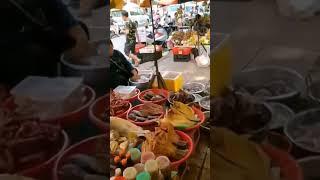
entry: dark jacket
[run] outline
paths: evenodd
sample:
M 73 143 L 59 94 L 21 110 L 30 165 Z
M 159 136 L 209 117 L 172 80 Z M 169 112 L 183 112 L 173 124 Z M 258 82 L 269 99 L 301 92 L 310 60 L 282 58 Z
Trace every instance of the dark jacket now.
M 113 55 L 110 59 L 111 62 L 110 65 L 111 88 L 113 89 L 120 85 L 124 85 L 124 86 L 128 85 L 129 81 L 129 79 L 133 76 L 132 71 L 134 68 L 132 65 L 120 51 L 116 50 L 113 51 Z

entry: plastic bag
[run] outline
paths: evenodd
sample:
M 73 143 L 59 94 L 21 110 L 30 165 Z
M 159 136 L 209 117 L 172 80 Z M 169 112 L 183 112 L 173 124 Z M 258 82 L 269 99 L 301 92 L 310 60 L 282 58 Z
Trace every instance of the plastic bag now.
M 202 67 L 206 67 L 210 66 L 210 59 L 208 55 L 207 54 L 203 54 L 195 58 L 195 60 L 197 64 L 197 66 Z

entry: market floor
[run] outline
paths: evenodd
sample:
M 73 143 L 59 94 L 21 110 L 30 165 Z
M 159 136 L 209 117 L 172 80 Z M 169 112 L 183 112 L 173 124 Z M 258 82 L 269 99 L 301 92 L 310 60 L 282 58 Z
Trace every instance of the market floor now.
M 214 11 L 215 18 L 211 21 L 214 26 L 213 32 L 230 33 L 232 38 L 231 43 L 233 47 L 234 70 L 238 71 L 246 67 L 253 62 L 263 61 L 265 63 L 257 63 L 261 65 L 270 64 L 284 60 L 288 61 L 295 61 L 290 63 L 294 68 L 303 68 L 307 69 L 308 63 L 302 66 L 301 67 L 301 62 L 307 60 L 313 62 L 320 52 L 320 16 L 314 17 L 306 21 L 289 20 L 289 19 L 280 15 L 277 8 L 276 1 L 264 0 L 254 0 L 250 2 L 224 2 L 222 1 L 214 2 Z

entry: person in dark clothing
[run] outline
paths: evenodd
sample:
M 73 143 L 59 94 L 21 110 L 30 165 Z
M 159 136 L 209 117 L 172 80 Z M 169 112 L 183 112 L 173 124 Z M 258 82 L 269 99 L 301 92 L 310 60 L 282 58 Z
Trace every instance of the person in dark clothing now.
M 1 35 L 0 44 L 1 55 L 0 68 L 0 84 L 4 84 L 10 88 L 20 82 L 28 75 L 49 76 L 57 76 L 57 63 L 64 52 L 69 52 L 72 56 L 75 64 L 81 64 L 85 63 L 83 57 L 87 56 L 92 49 L 88 42 L 88 37 L 81 25 L 71 14 L 65 4 L 60 0 L 2 0 L 0 3 Z
M 134 64 L 137 65 L 139 64 L 141 60 L 134 54 L 135 52 L 136 38 L 137 32 L 137 28 L 138 24 L 134 22 L 129 19 L 129 15 L 127 11 L 122 11 L 122 16 L 123 20 L 126 22 L 126 27 L 125 31 L 126 35 L 125 52 L 125 53 L 129 58 L 133 60 Z
M 122 85 L 127 86 L 129 83 L 129 79 L 136 80 L 140 79 L 139 78 L 138 72 L 120 51 L 116 50 L 113 49 L 113 44 L 111 40 L 109 40 L 109 44 L 110 68 L 111 89 L 113 89 L 120 85 Z

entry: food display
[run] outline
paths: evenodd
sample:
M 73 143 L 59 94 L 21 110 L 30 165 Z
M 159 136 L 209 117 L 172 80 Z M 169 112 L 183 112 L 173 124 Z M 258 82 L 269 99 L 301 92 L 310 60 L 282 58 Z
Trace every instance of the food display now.
M 164 120 L 161 122 L 159 127 L 156 127 L 154 132 L 147 133 L 145 136 L 146 140 L 143 143 L 141 148 L 143 153 L 144 152 L 152 152 L 154 153 L 156 157 L 161 156 L 167 156 L 171 161 L 172 162 L 178 160 L 179 160 L 187 154 L 188 150 L 188 146 L 187 142 L 186 142 L 179 137 L 179 136 L 175 131 L 173 126 L 169 123 Z
M 133 108 L 130 112 L 128 116 L 129 119 L 134 121 L 141 122 L 158 119 L 163 115 L 164 109 L 161 105 L 159 105 L 152 103 L 147 103 L 143 104 Z
M 250 94 L 257 97 L 260 97 L 264 98 L 269 97 L 278 96 L 294 92 L 294 89 L 290 87 L 290 85 L 284 81 L 280 80 L 276 81 L 273 81 L 269 83 L 259 85 L 245 86 L 244 86 L 238 89 L 242 93 Z
M 101 138 L 95 142 L 96 147 L 95 150 L 97 152 L 91 153 L 93 154 L 87 153 L 78 153 L 72 154 L 64 159 L 63 158 L 64 164 L 59 168 L 58 172 L 58 175 L 61 180 L 83 180 L 81 179 L 88 180 L 101 180 L 105 179 L 110 176 L 108 169 L 108 154 L 105 147 L 105 139 Z
M 149 101 L 159 101 L 165 99 L 166 99 L 164 95 L 158 94 L 153 93 L 153 92 L 150 91 L 146 93 L 143 97 L 144 100 Z
M 192 83 L 188 83 L 183 86 L 183 90 L 188 93 L 193 94 L 198 94 L 204 91 L 205 90 L 205 86 L 201 83 L 195 82 L 190 82 Z
M 192 108 L 187 105 L 180 102 L 175 101 L 166 115 L 164 120 L 172 124 L 175 128 L 180 129 L 185 129 L 193 127 L 201 122 L 195 113 Z
M 252 133 L 261 130 L 267 126 L 270 121 L 272 117 L 271 111 L 266 104 L 260 102 L 253 98 L 253 97 L 241 94 L 237 94 L 227 89 L 222 96 L 213 98 L 211 102 L 214 116 L 213 118 L 212 125 L 221 127 L 225 127 L 230 129 L 237 133 L 242 134 Z
M 178 31 L 177 31 L 173 33 L 172 38 L 172 39 L 176 45 L 182 45 L 182 41 L 184 40 L 185 36 L 184 32 Z
M 171 103 L 175 101 L 177 101 L 182 103 L 187 104 L 191 103 L 195 101 L 195 96 L 191 94 L 189 94 L 185 92 L 182 90 L 181 90 L 176 93 L 172 93 L 169 98 L 171 99 L 169 99 Z
M 42 163 L 46 161 L 59 151 L 62 146 L 62 142 L 63 138 L 60 127 L 50 124 L 44 123 L 37 120 L 29 119 L 31 120 L 22 120 L 10 119 L 10 121 L 2 122 L 0 129 L 0 172 L 5 173 L 14 173 L 26 169 L 33 167 L 35 165 Z
M 130 104 L 129 102 L 122 99 L 118 97 L 113 93 L 110 99 L 110 115 L 113 116 L 118 116 L 123 114 L 129 110 L 131 105 Z

